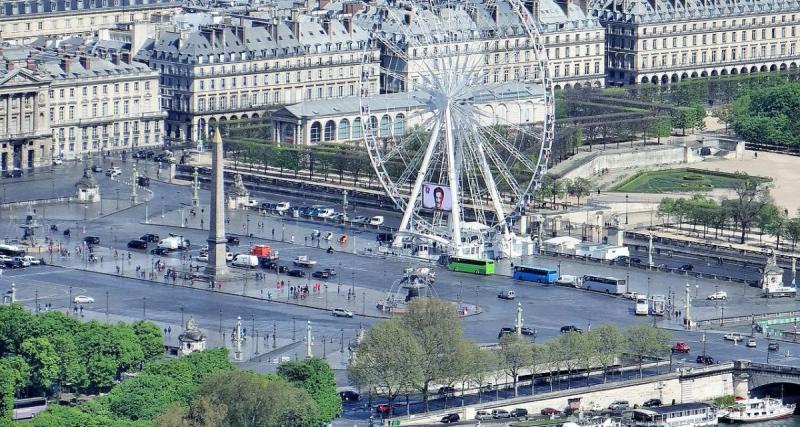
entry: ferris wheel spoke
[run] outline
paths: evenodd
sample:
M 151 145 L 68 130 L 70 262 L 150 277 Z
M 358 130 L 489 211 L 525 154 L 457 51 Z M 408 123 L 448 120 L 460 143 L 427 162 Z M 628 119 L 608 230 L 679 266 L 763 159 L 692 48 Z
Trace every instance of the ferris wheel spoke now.
M 515 160 L 525 167 L 530 172 L 534 172 L 536 167 L 527 156 L 526 156 L 518 150 L 505 138 L 489 126 L 482 130 L 494 141 L 504 149 L 506 153 L 513 157 L 509 160 Z

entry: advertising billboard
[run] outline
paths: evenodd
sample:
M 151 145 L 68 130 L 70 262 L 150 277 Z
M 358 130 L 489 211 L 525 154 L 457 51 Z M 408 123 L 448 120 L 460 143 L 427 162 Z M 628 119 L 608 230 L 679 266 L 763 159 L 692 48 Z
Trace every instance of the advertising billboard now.
M 452 206 L 451 191 L 449 187 L 444 185 L 432 183 L 423 183 L 422 193 L 423 192 L 422 202 L 423 208 L 427 209 L 444 210 L 450 210 Z

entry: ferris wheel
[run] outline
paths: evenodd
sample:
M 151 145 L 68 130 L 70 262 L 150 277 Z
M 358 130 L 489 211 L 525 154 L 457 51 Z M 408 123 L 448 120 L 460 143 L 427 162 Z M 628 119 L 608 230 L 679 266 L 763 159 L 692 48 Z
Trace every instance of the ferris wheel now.
M 395 244 L 400 244 L 403 237 L 411 236 L 435 242 L 452 255 L 482 257 L 487 242 L 500 240 L 501 245 L 493 245 L 496 256 L 512 256 L 511 242 L 515 237 L 512 226 L 532 201 L 546 168 L 552 147 L 554 123 L 552 82 L 549 75 L 542 40 L 530 12 L 520 0 L 402 0 L 387 0 L 370 10 L 374 41 L 381 50 L 381 65 L 368 60 L 362 61 L 360 100 L 362 133 L 372 164 L 385 191 L 403 213 Z M 376 97 L 376 77 L 385 93 Z

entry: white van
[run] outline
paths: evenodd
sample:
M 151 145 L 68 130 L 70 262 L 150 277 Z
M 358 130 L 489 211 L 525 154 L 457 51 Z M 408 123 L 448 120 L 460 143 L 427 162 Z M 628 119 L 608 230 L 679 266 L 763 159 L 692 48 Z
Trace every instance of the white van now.
M 384 221 L 384 217 L 382 216 L 374 216 L 369 220 L 369 224 L 374 226 L 378 226 L 383 225 Z
M 290 202 L 281 202 L 276 205 L 275 210 L 276 212 L 281 213 L 288 211 L 291 207 Z
M 232 265 L 240 267 L 254 268 L 258 267 L 259 263 L 258 257 L 254 255 L 244 254 L 237 254 L 232 261 Z

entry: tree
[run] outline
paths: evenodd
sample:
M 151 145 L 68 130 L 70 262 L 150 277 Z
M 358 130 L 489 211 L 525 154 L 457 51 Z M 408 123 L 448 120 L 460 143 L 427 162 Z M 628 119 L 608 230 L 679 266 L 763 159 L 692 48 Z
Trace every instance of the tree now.
M 227 416 L 227 406 L 223 404 L 216 404 L 206 397 L 199 397 L 191 402 L 188 408 L 177 405 L 172 406 L 163 414 L 157 419 L 155 425 L 161 427 L 221 427 Z
M 594 351 L 597 362 L 602 366 L 604 378 L 603 377 L 604 384 L 607 380 L 608 368 L 616 363 L 617 358 L 621 355 L 625 342 L 625 338 L 621 332 L 617 327 L 610 325 L 603 325 L 588 332 L 595 337 L 594 344 L 595 346 Z
M 755 177 L 751 177 L 746 174 L 737 172 L 737 179 L 733 189 L 737 196 L 737 199 L 727 200 L 723 200 L 723 206 L 727 206 L 733 218 L 739 226 L 741 231 L 740 243 L 745 243 L 746 233 L 756 219 L 762 207 L 768 201 L 768 188 Z
M 11 413 L 16 393 L 26 387 L 30 380 L 31 373 L 30 368 L 25 360 L 19 356 L 6 356 L 0 359 L 0 402 L 2 405 L 2 412 L 0 412 L 0 420 L 11 420 Z
M 500 370 L 500 363 L 496 352 L 489 350 L 478 348 L 478 352 L 473 355 L 477 368 L 471 373 L 470 378 L 478 384 L 479 390 L 479 403 L 482 401 L 484 385 L 486 384 L 488 379 L 492 377 L 494 372 Z
M 591 182 L 585 178 L 579 177 L 574 179 L 567 184 L 567 191 L 570 196 L 576 197 L 578 206 L 580 203 L 581 196 L 582 197 L 588 196 L 591 192 Z
M 546 351 L 545 346 L 533 343 L 529 345 L 530 354 L 529 363 L 530 367 L 531 379 L 531 395 L 533 395 L 535 390 L 536 376 L 540 367 L 540 364 L 546 360 Z
M 776 238 L 776 249 L 779 249 L 781 237 L 786 234 L 788 222 L 788 219 L 783 209 L 770 202 L 766 202 L 760 209 L 757 216 L 757 223 L 759 228 L 764 232 L 768 233 Z
M 422 368 L 420 364 L 423 354 L 419 344 L 411 333 L 402 325 L 398 319 L 391 319 L 379 323 L 368 330 L 362 342 L 358 345 L 354 357 L 348 366 L 348 375 L 353 382 L 361 387 L 367 387 L 371 389 L 380 389 L 387 397 L 391 404 L 398 395 L 410 389 L 422 379 Z
M 131 324 L 132 329 L 138 340 L 143 352 L 144 360 L 149 361 L 154 360 L 164 355 L 164 342 L 162 329 L 155 324 L 148 321 L 140 320 Z
M 458 382 L 461 384 L 461 406 L 465 406 L 465 395 L 466 387 L 470 380 L 473 379 L 476 371 L 483 371 L 487 368 L 483 364 L 482 353 L 482 349 L 474 343 L 466 340 L 464 340 L 459 344 L 464 347 L 458 351 L 462 356 L 459 360 L 455 360 L 456 364 L 453 368 L 452 372 L 453 376 L 453 383 Z
M 564 196 L 566 189 L 565 181 L 553 175 L 547 174 L 544 177 L 540 193 L 545 198 L 551 198 L 552 207 L 555 209 L 556 199 Z
M 796 245 L 797 241 L 800 240 L 800 218 L 793 218 L 788 221 L 786 227 L 786 237 L 792 240 L 792 249 L 794 252 Z
M 58 375 L 56 381 L 61 386 L 60 390 L 65 388 L 70 389 L 78 389 L 88 386 L 88 376 L 85 365 L 81 359 L 80 352 L 74 338 L 65 334 L 59 334 L 49 337 L 55 351 L 58 356 Z
M 671 119 L 674 126 L 682 130 L 682 135 L 685 135 L 686 128 L 694 128 L 702 125 L 705 117 L 705 109 L 701 106 L 697 104 L 694 105 L 677 107 L 672 110 Z
M 454 366 L 454 360 L 462 356 L 456 351 L 461 347 L 457 344 L 464 339 L 462 325 L 455 308 L 450 302 L 433 298 L 415 298 L 409 303 L 407 312 L 399 317 L 400 322 L 414 338 L 419 346 L 421 357 L 418 361 L 422 375 L 418 378 L 417 387 L 423 395 L 423 399 L 427 411 L 431 382 L 450 376 L 449 370 Z
M 579 358 L 578 356 L 582 350 L 582 334 L 575 331 L 570 331 L 560 336 L 556 339 L 557 345 L 553 348 L 557 353 L 567 372 L 568 387 L 571 387 L 572 372 L 579 366 Z
M 33 316 L 29 313 L 19 304 L 13 304 L 6 306 L 0 306 L 0 356 L 18 353 L 19 345 L 27 338 L 30 325 L 33 324 Z
M 179 386 L 173 379 L 162 375 L 142 374 L 116 385 L 107 396 L 109 409 L 117 417 L 133 420 L 152 420 L 164 413 L 167 408 L 174 403 L 184 404 L 178 391 Z
M 327 361 L 319 358 L 311 358 L 301 361 L 293 361 L 281 364 L 278 368 L 277 374 L 290 383 L 306 391 L 316 403 L 319 424 L 328 423 L 341 414 L 342 409 L 340 397 L 336 390 L 336 384 L 333 371 Z
M 20 347 L 20 355 L 24 357 L 32 373 L 31 380 L 32 384 L 38 391 L 43 392 L 49 389 L 57 379 L 59 374 L 59 358 L 52 344 L 45 338 L 29 338 L 24 341 Z
M 519 335 L 515 334 L 506 334 L 501 337 L 499 355 L 506 373 L 511 376 L 512 380 L 515 397 L 518 396 L 518 377 L 521 369 L 530 365 L 530 361 L 531 353 L 529 347 L 529 343 Z
M 280 426 L 310 427 L 316 425 L 317 416 L 315 403 L 305 390 L 293 386 L 275 375 L 263 375 L 245 371 L 221 371 L 208 378 L 202 385 L 198 397 L 207 399 L 214 406 L 224 405 L 227 409 L 225 420 L 220 424 L 227 426 L 269 427 Z
M 628 329 L 625 333 L 626 351 L 637 359 L 640 377 L 643 375 L 642 368 L 643 362 L 646 357 L 661 357 L 669 353 L 671 341 L 671 334 L 665 330 L 659 329 L 649 325 L 639 325 Z

